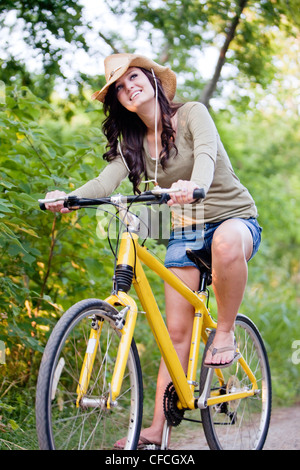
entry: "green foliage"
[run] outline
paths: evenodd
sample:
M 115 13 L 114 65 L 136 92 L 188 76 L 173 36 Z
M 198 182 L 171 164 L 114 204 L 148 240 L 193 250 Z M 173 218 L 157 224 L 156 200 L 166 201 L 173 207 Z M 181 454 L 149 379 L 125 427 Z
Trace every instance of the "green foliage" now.
M 158 2 L 151 2 L 144 0 L 139 2 L 130 2 L 138 28 L 144 28 L 148 35 L 149 40 L 160 61 L 167 62 L 179 73 L 189 72 L 187 79 L 188 81 L 193 73 L 194 85 L 194 93 L 198 89 L 198 100 L 201 95 L 201 91 L 204 87 L 203 82 L 198 85 L 199 75 L 197 58 L 204 51 L 209 51 L 209 47 L 217 47 L 219 50 L 228 39 L 228 35 L 237 14 L 239 18 L 238 25 L 233 37 L 229 42 L 229 48 L 226 54 L 226 63 L 235 66 L 231 68 L 226 67 L 226 73 L 218 83 L 218 93 L 223 90 L 223 84 L 236 82 L 237 78 L 246 83 L 259 84 L 263 87 L 267 87 L 274 79 L 276 71 L 274 60 L 277 50 L 275 38 L 279 31 L 284 31 L 289 35 L 299 32 L 300 18 L 299 6 L 296 0 L 292 2 L 276 2 L 269 0 L 262 2 L 251 0 L 244 2 L 240 0 L 219 2 L 211 1 L 180 1 L 166 0 Z M 180 92 L 187 97 L 185 86 Z M 127 7 L 128 1 L 119 3 Z M 243 4 L 242 14 L 238 12 Z M 123 10 L 119 8 L 121 15 Z
M 84 212 L 67 217 L 40 212 L 36 199 L 44 196 L 46 191 L 59 187 L 69 191 L 81 181 L 92 176 L 101 169 L 102 162 L 99 157 L 103 150 L 103 141 L 98 129 L 90 128 L 90 138 L 88 143 L 83 133 L 89 119 L 82 114 L 77 117 L 77 123 L 70 126 L 68 133 L 64 133 L 63 116 L 58 107 L 54 109 L 34 96 L 27 88 L 17 89 L 7 88 L 6 102 L 0 115 L 1 162 L 0 181 L 0 224 L 1 264 L 0 284 L 1 288 L 0 307 L 1 314 L 0 337 L 8 347 L 7 362 L 14 356 L 22 358 L 24 369 L 22 373 L 26 377 L 29 371 L 25 361 L 31 361 L 34 350 L 41 352 L 45 336 L 54 320 L 70 302 L 70 298 L 79 299 L 87 289 L 91 294 L 96 288 L 105 289 L 105 282 L 99 286 L 100 274 L 103 260 L 108 254 L 101 254 L 98 272 L 91 267 L 90 259 L 98 257 L 104 243 L 96 238 L 96 221 Z M 88 276 L 82 280 L 82 275 L 88 271 Z M 42 127 L 39 122 L 43 117 L 44 123 Z M 89 258 L 85 257 L 89 248 Z
M 299 152 L 300 136 L 297 116 L 292 117 L 285 114 L 268 114 L 267 109 L 265 113 L 255 111 L 245 119 L 245 115 L 238 116 L 230 122 L 229 112 L 219 113 L 216 118 L 221 136 L 238 176 L 251 192 L 256 202 L 259 213 L 259 222 L 263 228 L 261 249 L 249 264 L 249 281 L 241 311 L 253 319 L 262 333 L 268 352 L 271 366 L 274 396 L 274 403 L 285 405 L 300 395 L 299 380 L 300 372 L 299 365 L 292 362 L 292 343 L 299 338 L 300 324 L 299 296 L 300 246 L 299 208 L 300 188 L 298 175 L 300 170 L 298 152 Z
M 71 44 L 87 51 L 87 46 L 83 31 L 82 12 L 83 6 L 78 2 L 71 0 L 51 0 L 45 1 L 35 0 L 29 1 L 22 0 L 15 2 L 10 1 L 6 2 L 0 1 L 0 25 L 2 30 L 10 28 L 10 35 L 21 31 L 24 44 L 33 51 L 35 59 L 41 63 L 43 73 L 38 80 L 43 82 L 44 91 L 41 87 L 39 91 L 43 92 L 43 96 L 48 96 L 53 87 L 55 77 L 64 75 L 60 62 L 63 54 Z M 0 73 L 1 79 L 8 83 L 12 76 L 14 80 L 18 77 L 23 85 L 32 87 L 36 81 L 29 72 L 26 65 L 26 56 L 7 44 L 5 61 L 1 64 Z M 14 12 L 14 18 L 10 14 L 10 22 L 6 24 L 7 14 Z M 89 27 L 85 23 L 85 32 Z
M 276 78 L 276 65 L 277 45 L 273 38 L 282 30 L 287 36 L 297 36 L 300 24 L 300 17 L 298 0 L 289 1 L 225 0 L 221 2 L 192 0 L 162 0 L 158 1 L 102 0 L 99 4 L 99 11 L 104 3 L 110 10 L 118 26 L 118 19 L 127 16 L 136 28 L 137 38 L 147 39 L 154 53 L 161 63 L 167 63 L 183 77 L 179 82 L 180 93 L 184 98 L 193 97 L 202 99 L 205 81 L 199 72 L 199 59 L 204 52 L 209 57 L 211 50 L 220 50 L 227 39 L 236 15 L 238 19 L 238 26 L 228 44 L 229 48 L 226 54 L 226 63 L 235 67 L 226 67 L 226 72 L 218 82 L 216 93 L 223 92 L 223 84 L 241 81 L 250 84 L 254 83 L 266 87 Z M 6 39 L 1 46 L 0 55 L 0 79 L 9 84 L 14 83 L 29 87 L 40 97 L 49 98 L 58 77 L 70 85 L 67 55 L 73 54 L 77 51 L 88 52 L 95 62 L 103 60 L 103 48 L 115 52 L 136 51 L 136 43 L 127 39 L 126 34 L 107 22 L 104 15 L 97 21 L 89 22 L 83 13 L 84 5 L 73 0 L 29 1 L 21 0 L 17 2 L 0 2 L 0 26 Z M 83 83 L 93 83 L 94 79 L 82 71 L 77 70 L 73 67 L 72 85 L 80 88 Z M 28 64 L 30 56 L 39 66 L 39 71 L 32 72 Z M 180 86 L 183 79 L 192 83 L 188 90 Z M 17 34 L 17 47 L 9 41 L 9 37 L 15 38 Z M 90 33 L 97 43 L 89 44 Z

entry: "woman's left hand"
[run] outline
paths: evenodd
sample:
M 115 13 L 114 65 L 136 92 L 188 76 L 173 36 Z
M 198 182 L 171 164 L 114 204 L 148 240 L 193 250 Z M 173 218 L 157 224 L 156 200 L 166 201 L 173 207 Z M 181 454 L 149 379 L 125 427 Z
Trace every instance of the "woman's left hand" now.
M 175 204 L 179 204 L 181 205 L 190 203 L 194 201 L 193 195 L 193 191 L 199 187 L 193 182 L 192 181 L 178 180 L 177 182 L 173 183 L 170 189 L 170 195 L 171 199 L 168 201 L 168 205 L 171 206 Z M 172 189 L 180 189 L 180 191 L 175 192 L 171 193 Z

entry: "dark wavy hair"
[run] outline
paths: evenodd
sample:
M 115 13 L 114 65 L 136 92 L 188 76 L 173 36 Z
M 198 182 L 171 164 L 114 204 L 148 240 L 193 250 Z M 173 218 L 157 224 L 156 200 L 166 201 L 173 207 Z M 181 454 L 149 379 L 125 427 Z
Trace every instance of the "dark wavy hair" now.
M 107 151 L 102 157 L 109 162 L 113 160 L 119 155 L 118 140 L 122 146 L 122 152 L 130 171 L 129 178 L 133 185 L 133 189 L 136 194 L 140 192 L 138 188 L 141 182 L 143 177 L 147 179 L 146 166 L 143 148 L 143 141 L 146 134 L 147 128 L 143 122 L 136 113 L 129 111 L 121 105 L 117 98 L 114 83 L 109 88 L 104 101 L 104 111 L 106 118 L 103 123 L 102 128 L 107 140 Z M 162 150 L 160 156 L 160 161 L 163 169 L 165 169 L 167 160 L 169 159 L 171 149 L 174 148 L 177 156 L 177 149 L 175 143 L 175 133 L 171 123 L 171 119 L 182 104 L 176 104 L 169 101 L 165 94 L 160 81 L 156 76 L 158 92 L 158 102 L 161 110 L 162 122 L 162 131 L 161 136 Z M 145 69 L 140 68 L 147 77 L 155 91 L 155 86 L 154 79 L 151 72 Z

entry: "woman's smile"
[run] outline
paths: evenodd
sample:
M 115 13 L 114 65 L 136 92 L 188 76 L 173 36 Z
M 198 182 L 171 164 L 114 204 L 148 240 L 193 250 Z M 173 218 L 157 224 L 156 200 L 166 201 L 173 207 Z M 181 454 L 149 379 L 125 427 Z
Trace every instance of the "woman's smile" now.
M 138 91 L 136 91 L 131 95 L 130 100 L 131 101 L 138 95 L 143 91 L 140 90 Z

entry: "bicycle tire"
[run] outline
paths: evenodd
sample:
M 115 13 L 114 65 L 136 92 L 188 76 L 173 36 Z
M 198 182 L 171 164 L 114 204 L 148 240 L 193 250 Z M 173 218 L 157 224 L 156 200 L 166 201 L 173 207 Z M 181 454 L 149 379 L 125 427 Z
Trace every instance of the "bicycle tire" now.
M 227 402 L 217 405 L 213 405 L 200 410 L 204 433 L 210 450 L 262 450 L 268 433 L 271 414 L 272 390 L 270 369 L 266 350 L 260 334 L 254 323 L 246 316 L 238 314 L 235 325 L 235 336 L 239 349 L 256 378 L 260 392 L 252 397 Z M 229 367 L 221 370 L 225 380 L 222 388 L 215 373 L 211 383 L 211 391 L 225 393 L 235 390 L 247 390 L 252 388 L 252 384 L 237 361 Z M 208 370 L 203 364 L 208 348 L 213 341 L 215 330 L 213 330 L 210 335 L 204 351 L 200 375 L 200 396 L 204 386 Z
M 135 449 L 137 445 L 141 427 L 143 408 L 143 388 L 141 368 L 137 349 L 133 339 L 132 342 L 120 394 L 117 401 L 117 405 L 108 410 L 106 406 L 95 405 L 87 407 L 81 406 L 76 406 L 77 395 L 76 390 L 91 328 L 92 316 L 102 323 L 101 335 L 96 355 L 88 390 L 85 396 L 96 403 L 105 403 L 109 396 L 109 382 L 113 372 L 116 355 L 120 339 L 120 333 L 115 324 L 115 319 L 118 312 L 115 308 L 103 301 L 96 299 L 87 299 L 77 303 L 67 310 L 58 322 L 52 332 L 45 348 L 40 367 L 37 384 L 36 397 L 36 426 L 39 445 L 42 450 L 103 450 L 112 449 L 115 442 L 120 439 L 126 437 L 126 443 L 124 449 Z

